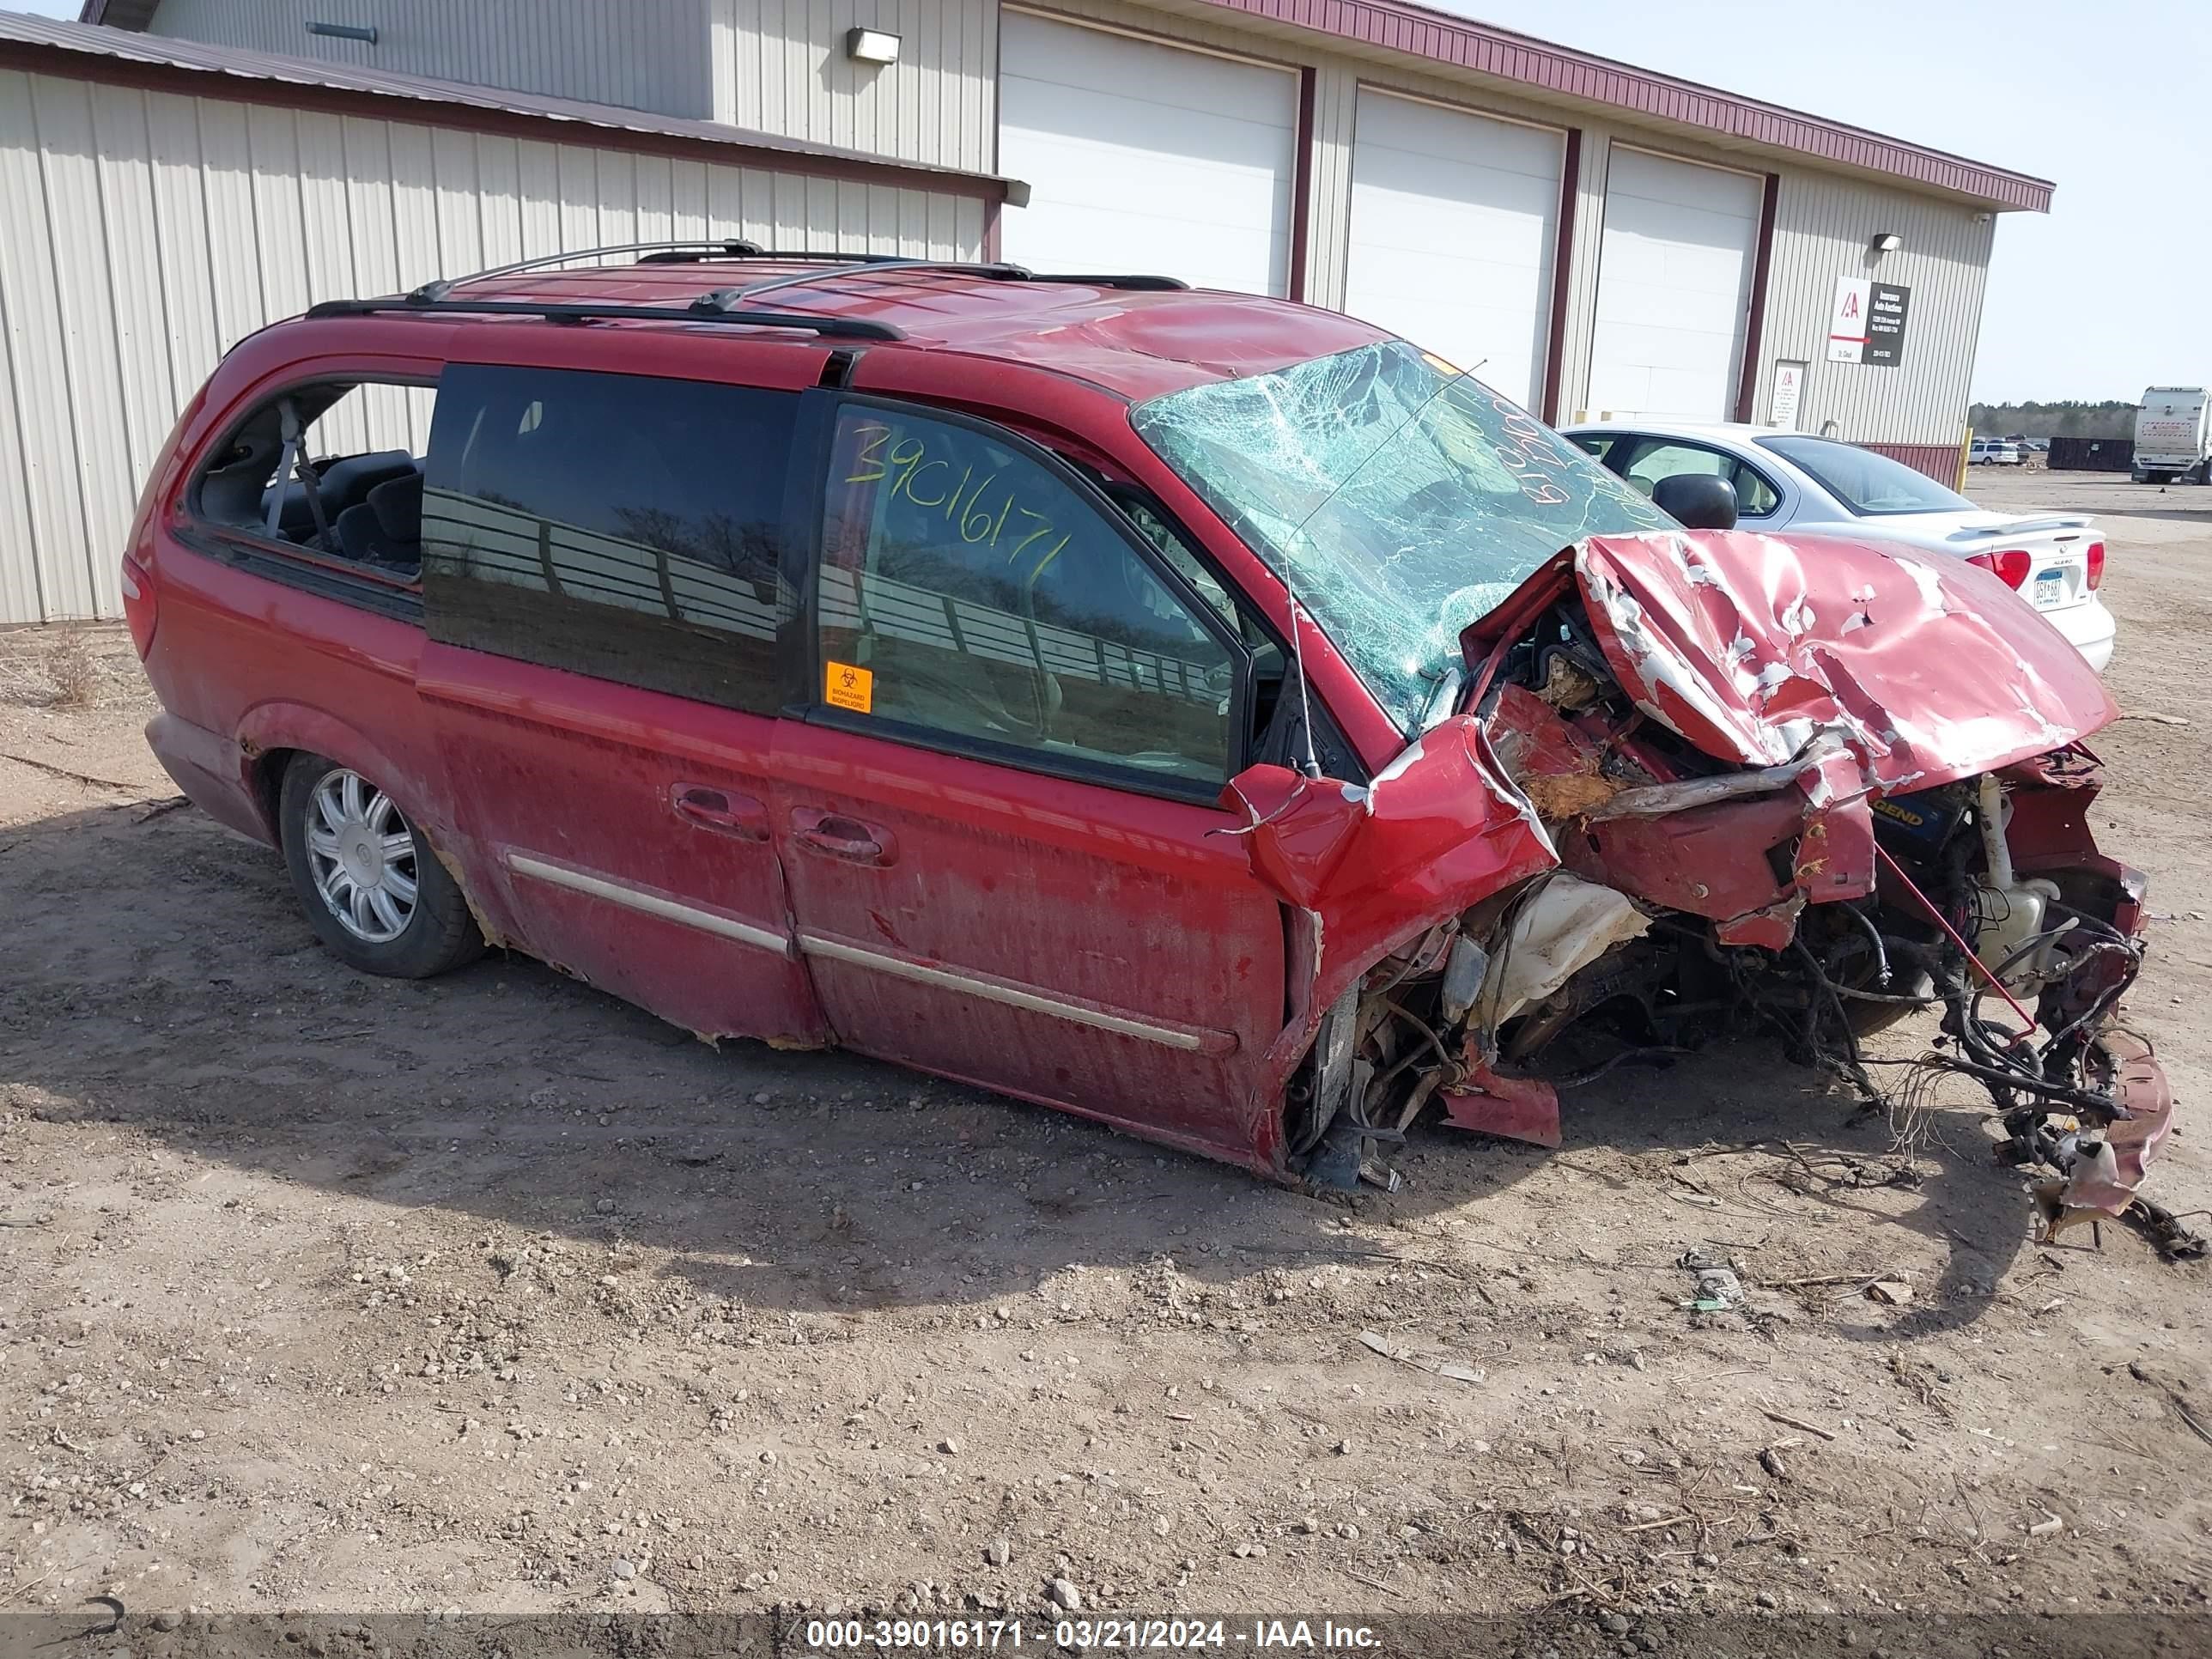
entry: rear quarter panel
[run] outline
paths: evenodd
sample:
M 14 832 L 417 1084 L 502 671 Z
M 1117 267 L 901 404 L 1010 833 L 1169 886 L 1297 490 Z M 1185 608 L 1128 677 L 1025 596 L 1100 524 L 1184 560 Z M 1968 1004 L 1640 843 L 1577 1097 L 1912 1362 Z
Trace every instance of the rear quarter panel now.
M 301 591 L 173 544 L 161 553 L 159 625 L 145 665 L 167 714 L 224 741 L 235 753 L 234 782 L 270 841 L 276 841 L 271 751 L 306 750 L 350 765 L 384 786 L 416 820 L 434 831 L 452 821 L 443 780 L 416 699 L 414 678 L 423 641 L 420 626 Z
M 424 636 L 419 622 L 310 591 L 265 571 L 309 568 L 276 554 L 245 563 L 225 550 L 233 545 L 190 516 L 190 487 L 214 447 L 252 407 L 285 386 L 310 378 L 434 380 L 444 360 L 419 349 L 451 333 L 443 326 L 400 323 L 408 352 L 384 349 L 393 325 L 351 320 L 277 325 L 235 348 L 185 412 L 143 496 L 130 553 L 151 594 L 154 635 L 143 654 L 145 672 L 168 718 L 195 728 L 201 753 L 214 753 L 209 738 L 226 746 L 234 761 L 219 776 L 230 798 L 203 805 L 224 821 L 274 840 L 275 752 L 304 749 L 355 767 L 387 788 L 434 839 L 453 820 L 441 771 L 416 702 L 414 679 Z M 406 606 L 404 589 L 380 587 L 385 603 Z

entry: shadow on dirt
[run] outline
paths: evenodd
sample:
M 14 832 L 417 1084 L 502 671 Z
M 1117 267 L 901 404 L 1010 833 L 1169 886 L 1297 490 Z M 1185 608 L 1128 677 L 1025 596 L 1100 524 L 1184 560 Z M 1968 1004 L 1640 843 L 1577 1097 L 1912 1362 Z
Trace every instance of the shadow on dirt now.
M 668 1271 L 706 1292 L 790 1313 L 987 1305 L 1073 1263 L 1137 1267 L 1164 1255 L 1206 1280 L 1376 1257 L 1368 1234 L 1348 1235 L 1345 1203 L 1303 1195 L 1048 1111 L 847 1054 L 708 1046 L 646 1014 L 525 959 L 495 957 L 441 981 L 391 981 L 356 975 L 323 952 L 299 916 L 278 859 L 186 810 L 148 817 L 141 803 L 0 831 L 0 1085 L 28 1085 L 43 1118 L 129 1124 L 195 1155 L 402 1209 L 440 1206 L 532 1235 L 670 1251 Z M 1419 1236 L 1448 1228 L 1472 1257 L 1567 1255 L 1569 1264 L 1669 1268 L 1687 1238 L 1737 1246 L 1814 1240 L 1869 1269 L 1940 1260 L 1937 1283 L 1920 1275 L 1911 1324 L 1923 1333 L 1972 1323 L 2027 1235 L 2018 1180 L 1989 1162 L 1972 1111 L 1941 1115 L 1948 1142 L 1919 1159 L 1928 1184 L 1909 1194 L 1878 1184 L 1893 1155 L 1891 1127 L 1766 1048 L 1747 1044 L 1692 1057 L 1664 1073 L 1618 1071 L 1566 1102 L 1567 1146 L 1557 1154 L 1442 1128 L 1419 1130 L 1400 1160 L 1411 1189 L 1358 1199 L 1359 1214 Z M 1589 1206 L 1656 1182 L 1677 1230 L 1607 1234 L 1613 1261 L 1547 1238 L 1499 1237 L 1482 1200 L 1521 1185 L 1588 1237 Z M 1895 1341 L 1899 1325 L 1869 1321 L 1866 1340 Z

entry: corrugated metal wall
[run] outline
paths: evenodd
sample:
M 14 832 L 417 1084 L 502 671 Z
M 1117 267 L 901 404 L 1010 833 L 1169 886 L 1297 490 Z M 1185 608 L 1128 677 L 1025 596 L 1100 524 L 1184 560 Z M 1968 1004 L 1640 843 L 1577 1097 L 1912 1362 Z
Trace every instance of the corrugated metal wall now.
M 739 234 L 782 245 L 973 258 L 981 253 L 983 206 L 971 198 L 684 160 L 0 71 L 0 478 L 21 477 L 22 490 L 0 489 L 0 623 L 118 615 L 117 564 L 138 490 L 178 411 L 238 338 L 325 297 L 392 292 L 426 280 L 558 250 L 662 238 Z M 422 410 L 396 392 L 373 402 L 349 435 L 362 448 L 422 441 Z
M 707 46 L 710 0 L 378 0 L 368 6 L 329 3 L 327 0 L 161 0 L 146 32 L 208 44 L 266 52 L 364 68 L 543 94 L 696 118 L 715 118 Z M 376 44 L 309 34 L 304 26 L 309 19 L 376 27 Z
M 1816 434 L 1829 419 L 1846 441 L 1898 444 L 1958 445 L 1967 407 L 1994 223 L 1966 205 L 1802 170 L 1783 173 L 1778 198 L 1759 381 L 1752 413 L 1762 420 L 1767 411 L 1776 359 L 1809 362 L 1798 427 Z M 1829 317 L 1838 278 L 1849 276 L 1902 285 L 1911 289 L 1900 364 L 1888 368 L 1826 362 Z M 1874 254 L 1869 245 L 1883 232 L 1899 234 L 1904 246 L 1893 252 Z
M 1358 76 L 1346 67 L 1333 64 L 1315 69 L 1304 297 L 1310 303 L 1340 307 L 1346 295 L 1353 151 Z
M 738 126 L 859 149 L 906 161 L 987 172 L 995 165 L 999 5 L 996 0 L 710 0 L 713 12 L 714 118 Z M 855 26 L 896 33 L 902 41 L 897 62 L 885 67 L 853 62 L 845 52 L 846 33 Z

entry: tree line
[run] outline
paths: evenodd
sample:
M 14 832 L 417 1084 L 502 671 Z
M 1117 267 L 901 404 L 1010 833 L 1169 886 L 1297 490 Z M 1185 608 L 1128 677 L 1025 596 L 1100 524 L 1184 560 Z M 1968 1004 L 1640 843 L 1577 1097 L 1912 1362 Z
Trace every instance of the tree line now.
M 2095 402 L 2069 400 L 2057 402 L 2028 402 L 2004 404 L 1974 403 L 1970 406 L 1969 422 L 1976 434 L 2003 437 L 2015 434 L 2040 440 L 2065 435 L 2094 438 L 2130 438 L 2133 436 L 2137 404 L 2112 399 Z

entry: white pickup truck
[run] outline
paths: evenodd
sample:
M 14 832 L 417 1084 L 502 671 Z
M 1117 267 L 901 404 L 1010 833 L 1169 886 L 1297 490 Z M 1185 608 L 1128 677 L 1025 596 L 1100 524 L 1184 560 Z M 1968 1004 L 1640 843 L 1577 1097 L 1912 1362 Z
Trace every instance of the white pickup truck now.
M 2203 387 L 2154 386 L 2147 389 L 2138 411 L 2133 451 L 2132 476 L 2134 482 L 2165 483 L 2185 478 L 2197 483 L 2212 483 L 2212 431 L 2208 431 L 2208 416 L 2212 410 Z

